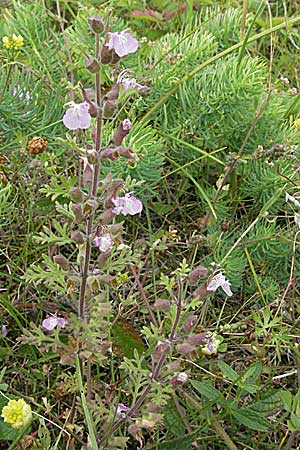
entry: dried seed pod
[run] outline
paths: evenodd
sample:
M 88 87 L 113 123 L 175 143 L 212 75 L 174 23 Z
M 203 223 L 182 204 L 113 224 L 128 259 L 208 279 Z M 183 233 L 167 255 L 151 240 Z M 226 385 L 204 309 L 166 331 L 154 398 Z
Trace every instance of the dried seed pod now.
M 48 145 L 48 140 L 45 138 L 35 136 L 29 141 L 28 146 L 29 152 L 34 155 L 40 154 L 41 153 L 47 149 Z

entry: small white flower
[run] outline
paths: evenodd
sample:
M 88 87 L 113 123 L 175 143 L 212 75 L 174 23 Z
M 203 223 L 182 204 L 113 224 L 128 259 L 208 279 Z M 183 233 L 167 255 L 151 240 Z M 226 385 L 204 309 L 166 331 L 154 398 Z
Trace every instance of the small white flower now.
M 220 286 L 226 294 L 226 295 L 230 296 L 234 295 L 233 294 L 230 288 L 231 284 L 225 277 L 222 272 L 220 272 L 212 278 L 207 286 L 207 290 L 210 291 L 216 291 Z
M 288 201 L 292 202 L 295 206 L 300 207 L 300 203 L 299 202 L 295 197 L 290 195 L 291 194 L 286 193 L 286 197 L 285 201 L 288 202 Z

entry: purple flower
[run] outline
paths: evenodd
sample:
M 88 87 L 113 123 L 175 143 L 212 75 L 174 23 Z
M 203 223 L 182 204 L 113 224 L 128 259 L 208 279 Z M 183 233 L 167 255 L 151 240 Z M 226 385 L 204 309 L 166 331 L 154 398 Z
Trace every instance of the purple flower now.
M 55 327 L 64 328 L 66 324 L 66 320 L 63 318 L 61 318 L 56 316 L 52 316 L 48 318 L 43 320 L 42 325 L 43 328 L 48 331 L 52 331 Z
M 100 236 L 95 236 L 97 237 L 93 240 L 97 248 L 98 247 L 101 252 L 108 252 L 113 247 L 114 243 L 109 233 L 107 233 Z
M 216 291 L 220 286 L 228 296 L 232 296 L 233 295 L 230 288 L 231 284 L 228 280 L 227 281 L 225 277 L 221 272 L 219 273 L 213 277 L 207 286 L 207 290 L 210 291 Z
M 113 49 L 118 56 L 121 57 L 128 55 L 130 53 L 134 53 L 137 49 L 139 44 L 137 40 L 129 33 L 125 30 L 119 32 L 108 32 L 109 37 L 109 41 L 105 45 L 111 50 Z
M 66 112 L 63 117 L 63 122 L 66 127 L 71 130 L 86 129 L 90 127 L 91 123 L 91 117 L 89 113 L 89 103 L 85 102 L 78 104 L 73 103 L 75 102 L 70 102 L 71 107 Z
M 129 131 L 131 128 L 131 123 L 129 119 L 125 119 L 124 121 L 123 119 L 122 126 L 123 130 L 125 131 Z
M 139 90 L 144 89 L 142 88 L 146 87 L 138 83 L 137 82 L 135 78 L 126 78 L 122 79 L 122 84 L 125 92 L 130 89 L 134 89 L 136 88 Z
M 4 324 L 2 324 L 2 337 L 6 338 L 4 337 L 6 337 L 8 333 L 7 326 Z
M 143 208 L 143 205 L 141 201 L 129 193 L 128 193 L 123 197 L 116 197 L 112 199 L 113 202 L 115 206 L 112 211 L 116 214 L 123 214 L 124 216 L 137 214 L 141 212 Z
M 117 417 L 124 416 L 124 413 L 128 412 L 131 409 L 122 403 L 119 403 L 117 408 L 117 412 L 116 413 Z

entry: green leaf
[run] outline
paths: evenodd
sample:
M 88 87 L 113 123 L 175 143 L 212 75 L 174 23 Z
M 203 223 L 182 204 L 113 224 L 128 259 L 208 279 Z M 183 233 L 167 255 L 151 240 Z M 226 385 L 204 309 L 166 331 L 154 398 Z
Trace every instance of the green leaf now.
M 140 355 L 145 351 L 144 343 L 142 339 L 133 326 L 128 322 L 122 319 L 118 319 L 118 321 L 114 324 L 112 328 L 113 342 L 114 351 L 117 355 L 121 356 L 125 356 L 130 359 L 134 357 L 134 350 L 136 349 Z
M 300 430 L 300 418 L 293 413 L 292 412 L 290 418 L 289 422 L 289 426 L 292 431 Z
M 227 364 L 224 362 L 219 360 L 218 365 L 223 374 L 225 378 L 233 382 L 235 382 L 237 381 L 239 377 L 238 373 Z
M 280 392 L 280 396 L 282 400 L 284 407 L 287 411 L 291 411 L 292 407 L 293 396 L 292 395 L 290 391 L 286 391 L 282 390 Z
M 186 436 L 175 439 L 174 440 L 166 441 L 157 445 L 150 447 L 146 447 L 146 450 L 191 450 L 194 439 L 192 435 L 188 435 L 190 436 Z
M 176 436 L 183 436 L 185 433 L 185 427 L 184 423 L 175 406 L 173 401 L 170 401 L 166 406 L 164 409 L 164 421 L 167 430 Z
M 234 418 L 239 422 L 245 426 L 254 430 L 259 431 L 265 432 L 268 431 L 270 425 L 269 424 L 267 420 L 256 411 L 255 411 L 250 408 L 241 408 L 237 410 L 233 409 L 232 408 L 231 412 Z
M 225 404 L 226 402 L 222 394 L 217 390 L 214 387 L 210 381 L 206 381 L 200 382 L 196 380 L 191 380 L 192 385 L 201 395 L 207 399 L 212 402 L 221 404 Z

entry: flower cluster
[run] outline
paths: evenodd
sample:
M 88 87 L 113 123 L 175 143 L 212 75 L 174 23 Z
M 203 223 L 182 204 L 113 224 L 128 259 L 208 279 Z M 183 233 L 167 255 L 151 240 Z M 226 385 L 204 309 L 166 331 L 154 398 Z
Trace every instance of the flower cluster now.
M 1 417 L 3 417 L 4 421 L 12 426 L 13 428 L 18 429 L 29 424 L 32 419 L 32 413 L 30 405 L 26 403 L 22 398 L 18 400 L 9 400 L 8 404 L 4 408 L 3 406 Z
M 12 36 L 5 36 L 2 38 L 3 46 L 7 49 L 17 50 L 22 47 L 23 47 L 24 43 L 24 40 L 22 36 L 20 35 L 16 36 L 15 34 L 12 34 Z

